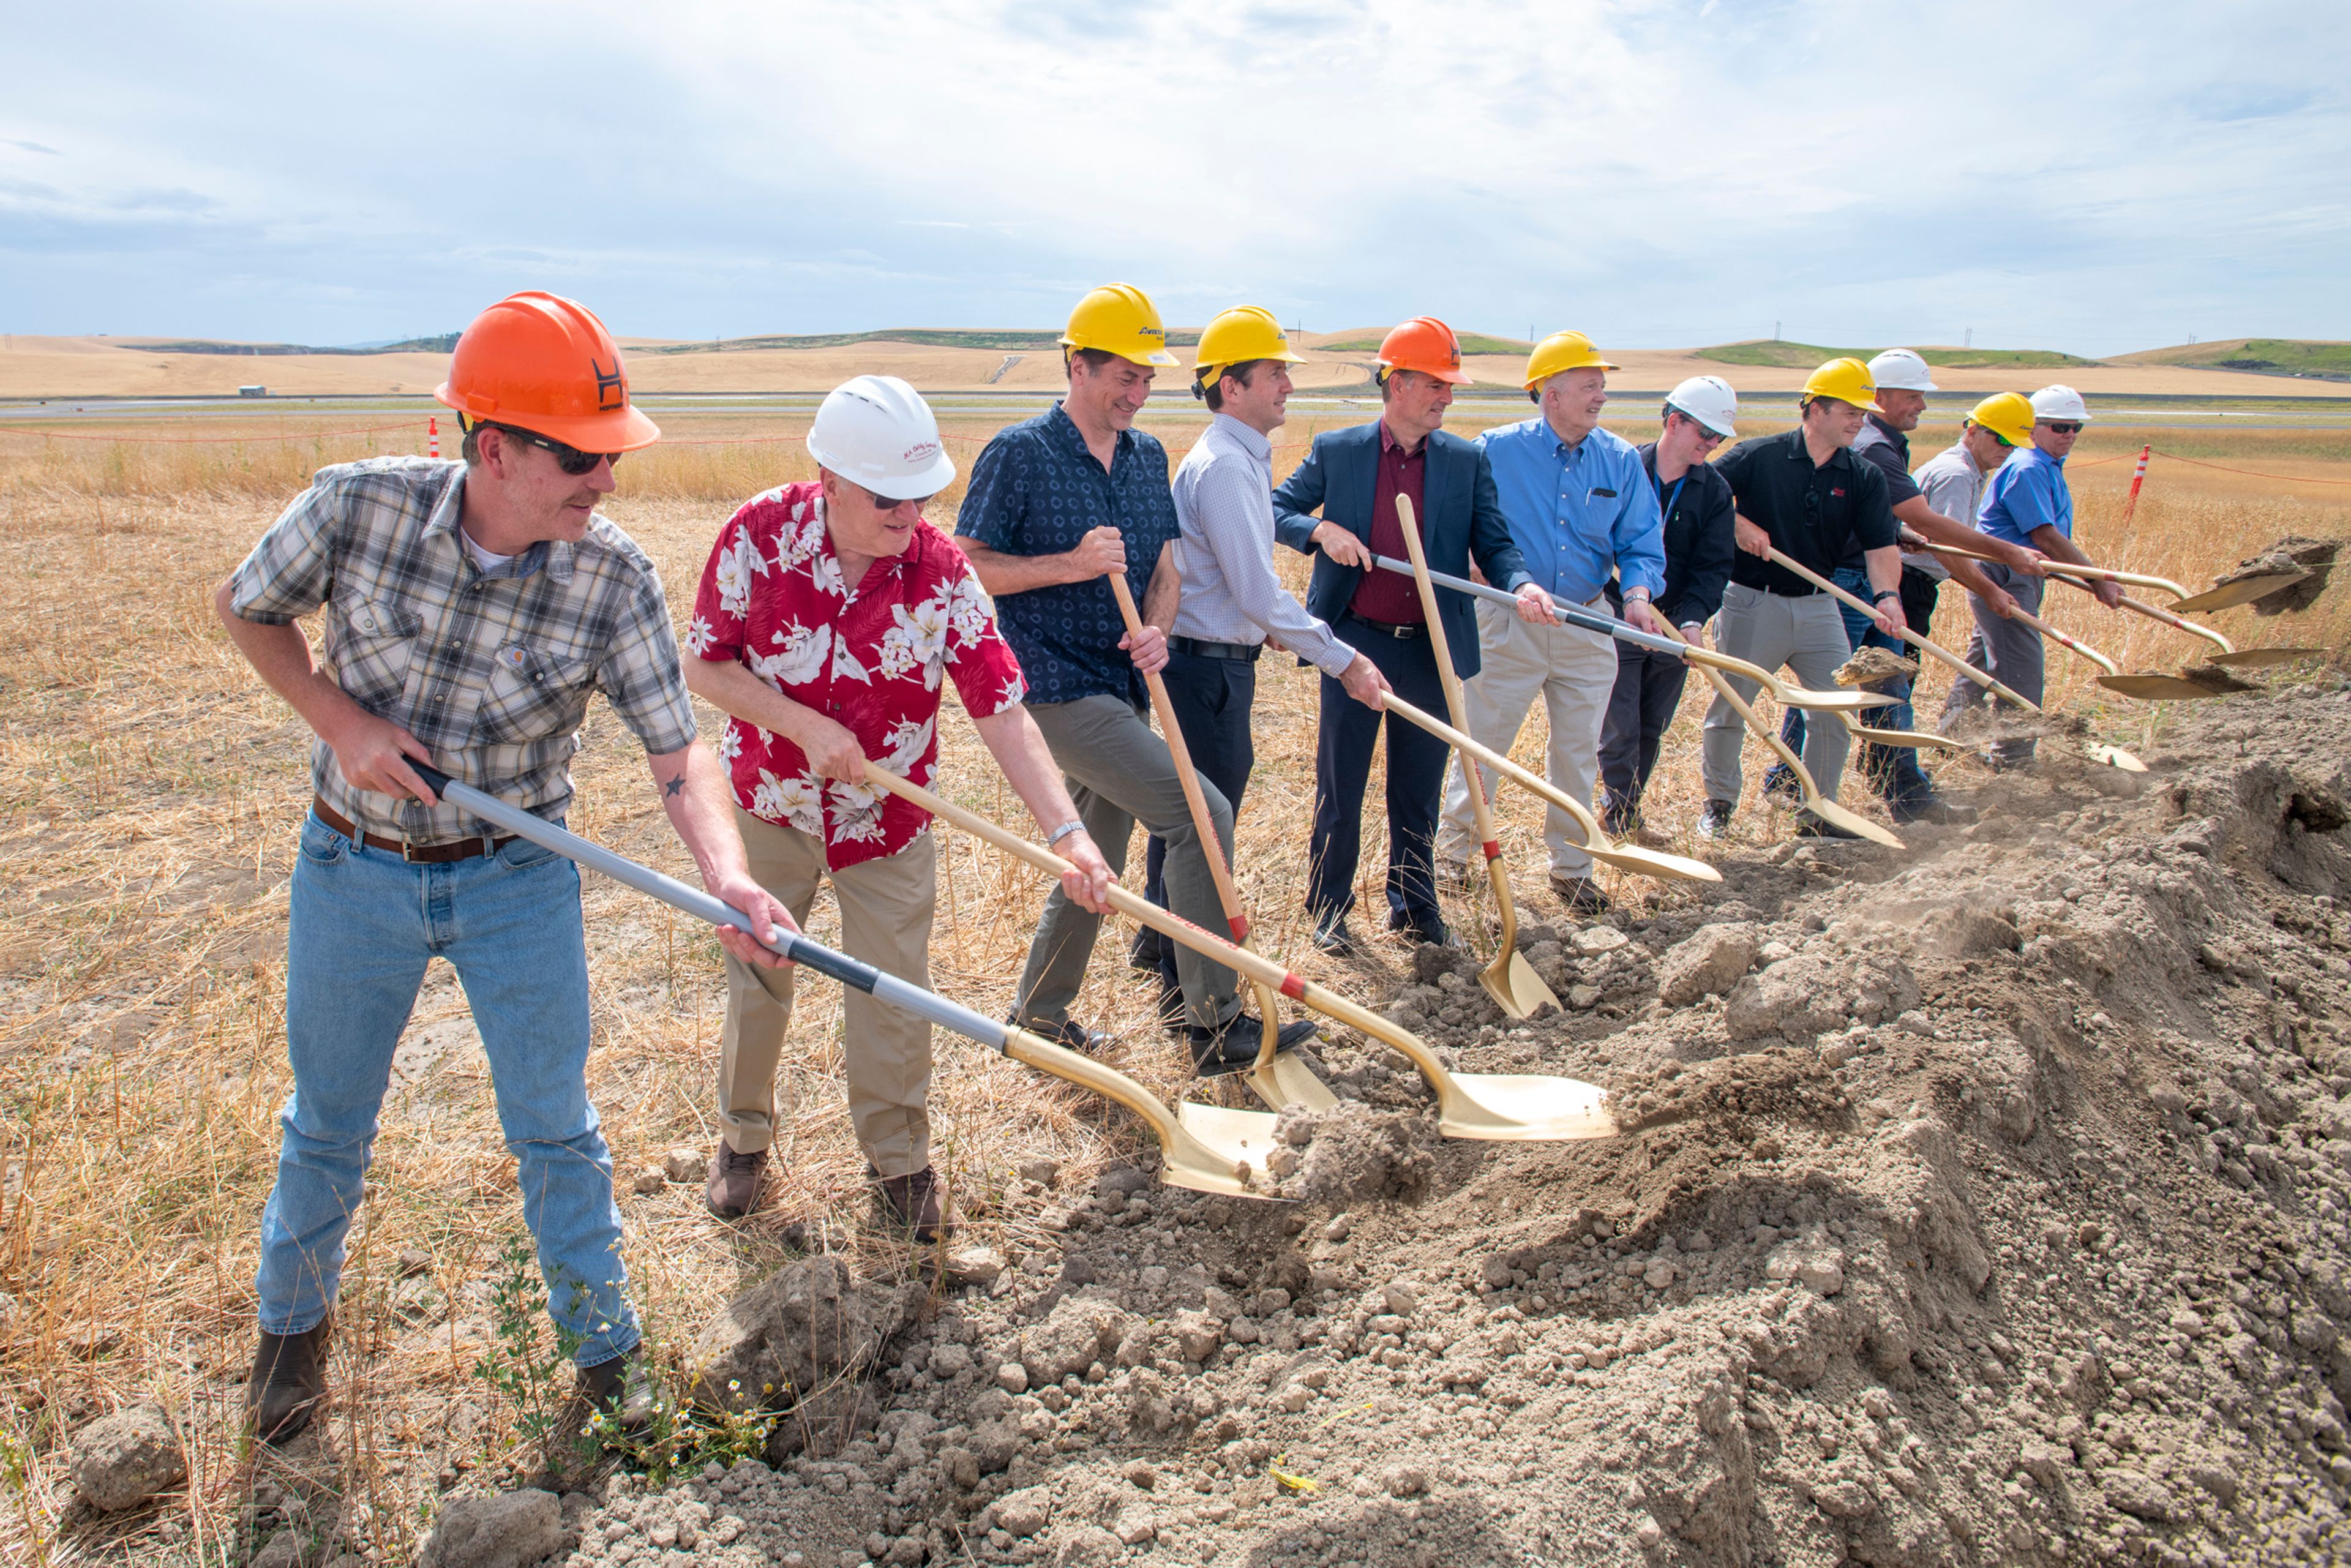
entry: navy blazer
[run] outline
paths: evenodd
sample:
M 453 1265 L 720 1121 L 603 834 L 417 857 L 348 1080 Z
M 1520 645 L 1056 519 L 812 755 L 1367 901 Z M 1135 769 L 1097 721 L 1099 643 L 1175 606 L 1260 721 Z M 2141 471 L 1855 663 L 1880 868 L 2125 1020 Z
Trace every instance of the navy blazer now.
M 1315 557 L 1306 608 L 1333 627 L 1349 608 L 1363 570 L 1341 566 L 1311 543 L 1315 509 L 1370 546 L 1373 505 L 1379 466 L 1379 423 L 1375 422 L 1315 435 L 1307 457 L 1273 493 L 1277 538 L 1294 549 Z M 1487 455 L 1469 441 L 1439 429 L 1428 437 L 1421 523 L 1425 555 L 1431 570 L 1467 578 L 1472 557 L 1488 581 L 1513 591 L 1531 578 L 1506 525 Z M 1439 586 L 1435 592 L 1456 672 L 1464 680 L 1477 675 L 1482 666 L 1479 637 L 1469 596 Z

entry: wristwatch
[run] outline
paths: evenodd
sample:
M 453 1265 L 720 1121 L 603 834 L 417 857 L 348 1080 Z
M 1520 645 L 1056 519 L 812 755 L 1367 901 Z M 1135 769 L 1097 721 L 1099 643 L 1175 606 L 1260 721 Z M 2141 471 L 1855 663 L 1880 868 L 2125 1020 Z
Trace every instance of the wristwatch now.
M 1048 849 L 1055 847 L 1065 838 L 1072 833 L 1083 831 L 1084 826 L 1081 821 L 1071 820 L 1056 827 L 1048 836 L 1045 841 Z
M 1880 591 L 1873 596 L 1873 603 L 1881 602 L 1890 598 L 1898 601 L 1901 596 L 1899 591 L 1896 590 Z

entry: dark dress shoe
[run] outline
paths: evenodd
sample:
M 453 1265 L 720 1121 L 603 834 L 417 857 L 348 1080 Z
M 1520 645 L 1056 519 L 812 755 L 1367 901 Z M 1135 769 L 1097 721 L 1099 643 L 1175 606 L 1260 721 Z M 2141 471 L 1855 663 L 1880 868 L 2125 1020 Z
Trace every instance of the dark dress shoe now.
M 324 1401 L 324 1354 L 332 1332 L 332 1312 L 308 1332 L 283 1336 L 262 1332 L 247 1388 L 247 1416 L 254 1433 L 261 1441 L 275 1446 L 288 1442 L 303 1431 Z
M 911 1232 L 916 1244 L 930 1245 L 953 1228 L 941 1199 L 934 1169 L 928 1166 L 906 1176 L 876 1179 L 876 1189 L 881 1206 L 890 1224 Z
M 1551 887 L 1571 915 L 1590 915 L 1604 914 L 1613 907 L 1613 903 L 1589 876 L 1569 876 L 1553 873 L 1550 879 Z
M 1808 811 L 1800 812 L 1793 832 L 1794 837 L 1813 839 L 1844 841 L 1858 841 L 1861 835 L 1829 821 Z
M 1392 909 L 1388 920 L 1388 930 L 1407 935 L 1418 944 L 1441 947 L 1458 946 L 1458 939 L 1440 917 L 1431 915 L 1416 918 L 1405 910 Z
M 747 1154 L 737 1152 L 722 1138 L 711 1162 L 711 1168 L 705 1186 L 705 1206 L 713 1215 L 723 1219 L 740 1218 L 758 1206 L 761 1194 L 764 1168 L 768 1157 L 766 1150 Z
M 1247 1070 L 1255 1062 L 1262 1045 L 1262 1020 L 1243 1010 L 1217 1030 L 1193 1029 L 1190 1038 L 1196 1076 L 1212 1077 Z M 1277 1036 L 1276 1053 L 1291 1051 L 1315 1035 L 1316 1026 L 1311 1019 L 1299 1019 L 1280 1027 Z
M 1098 1054 L 1108 1049 L 1112 1038 L 1107 1032 L 1088 1030 L 1066 1019 L 1056 1022 L 1023 1019 L 1015 1015 L 1008 1018 L 1008 1023 L 1042 1037 L 1050 1042 L 1081 1053 Z
M 1343 915 L 1333 915 L 1317 920 L 1312 939 L 1317 949 L 1334 957 L 1349 959 L 1360 956 L 1362 950 L 1357 940 L 1348 926 Z

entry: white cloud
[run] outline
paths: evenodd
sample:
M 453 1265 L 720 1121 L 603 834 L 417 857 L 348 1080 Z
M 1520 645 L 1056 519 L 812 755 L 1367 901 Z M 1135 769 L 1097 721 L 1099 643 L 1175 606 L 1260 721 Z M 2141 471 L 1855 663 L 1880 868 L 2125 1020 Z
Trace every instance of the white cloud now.
M 1786 333 L 1832 342 L 1957 338 L 2105 351 L 2244 331 L 2351 337 L 2338 262 L 2351 228 L 2340 172 L 2351 141 L 2344 36 L 2285 4 L 1920 7 L 1878 5 L 1339 0 L 876 4 L 851 7 L 560 5 L 78 9 L 24 18 L 0 162 L 0 289 L 15 330 L 113 328 L 347 340 L 459 323 L 497 292 L 539 283 L 577 290 L 626 331 L 685 335 L 899 325 L 1046 325 L 1093 282 L 1141 282 L 1179 322 L 1247 298 L 1326 329 L 1428 311 L 1495 331 L 1575 323 L 1627 347 Z

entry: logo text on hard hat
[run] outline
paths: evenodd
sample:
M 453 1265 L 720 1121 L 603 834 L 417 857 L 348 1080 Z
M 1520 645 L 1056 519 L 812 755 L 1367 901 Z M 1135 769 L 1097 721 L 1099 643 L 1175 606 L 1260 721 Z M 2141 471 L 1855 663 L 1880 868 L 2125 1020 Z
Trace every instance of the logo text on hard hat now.
M 1165 334 L 1163 327 L 1145 326 L 1137 329 L 1137 336 L 1164 343 Z
M 936 443 L 922 442 L 905 449 L 902 455 L 902 461 L 910 463 L 931 458 L 938 453 L 939 447 Z
M 617 360 L 614 368 L 608 374 L 591 355 L 591 369 L 596 376 L 600 412 L 626 407 L 627 402 L 625 380 Z

